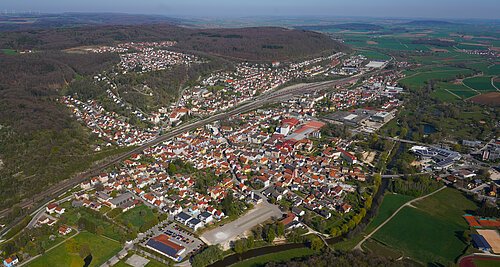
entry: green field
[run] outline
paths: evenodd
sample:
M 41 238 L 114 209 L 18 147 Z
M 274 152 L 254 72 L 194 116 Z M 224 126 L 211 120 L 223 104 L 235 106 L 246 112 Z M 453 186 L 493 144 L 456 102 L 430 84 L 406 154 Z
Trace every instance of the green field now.
M 116 219 L 124 225 L 126 225 L 126 226 L 130 224 L 137 230 L 138 230 L 147 222 L 153 220 L 155 216 L 153 212 L 150 208 L 145 205 L 141 205 L 119 215 L 118 215 Z
M 365 232 L 369 233 L 370 232 L 377 227 L 384 221 L 389 217 L 400 207 L 405 203 L 413 199 L 413 197 L 399 194 L 388 193 L 384 197 L 377 214 L 370 223 L 366 229 Z
M 411 89 L 417 89 L 421 88 L 425 86 L 425 82 L 432 80 L 436 80 L 453 79 L 459 75 L 469 75 L 473 72 L 467 69 L 463 69 L 444 67 L 446 68 L 436 68 L 436 70 L 423 72 L 413 71 L 414 72 L 418 72 L 414 74 L 408 73 L 412 76 L 408 76 L 400 81 L 400 83 Z
M 264 266 L 270 262 L 281 262 L 296 258 L 313 255 L 317 252 L 309 248 L 296 248 L 298 249 L 293 249 L 281 252 L 274 253 L 261 256 L 253 258 L 231 265 L 233 267 L 255 267 Z
M 469 210 L 473 210 L 477 208 L 476 204 L 464 197 L 459 191 L 452 189 L 446 189 L 434 195 L 415 204 L 416 208 L 410 207 L 403 208 L 398 215 L 389 222 L 373 236 L 379 242 L 389 247 L 403 252 L 407 256 L 420 262 L 446 265 L 460 256 L 467 245 L 459 238 L 463 231 L 468 229 L 468 226 L 461 216 Z
M 373 60 L 390 60 L 391 58 L 389 55 L 385 54 L 375 51 L 362 50 L 358 52 L 363 55 L 367 58 Z
M 435 85 L 437 90 L 441 89 L 445 91 L 449 94 L 451 93 L 453 97 L 457 98 L 456 96 L 460 97 L 460 99 L 465 99 L 478 95 L 478 93 L 462 84 L 457 84 L 450 82 L 440 82 Z
M 83 216 L 90 220 L 98 226 L 102 226 L 103 230 L 103 235 L 112 239 L 119 241 L 123 238 L 124 232 L 119 226 L 115 225 L 108 221 L 101 218 L 95 216 L 86 209 L 80 209 L 70 208 L 66 207 L 67 212 L 63 215 L 67 220 L 68 225 L 76 227 L 78 223 L 79 218 Z M 66 205 L 67 201 L 63 206 Z
M 490 66 L 485 70 L 485 74 L 488 75 L 500 75 L 500 64 L 495 64 Z
M 17 51 L 12 49 L 2 49 L 0 50 L 3 54 L 8 55 L 16 55 L 17 53 Z
M 93 258 L 90 266 L 100 266 L 121 250 L 121 244 L 101 236 L 86 232 L 82 232 L 73 238 L 78 245 L 88 244 Z M 84 265 L 84 260 L 80 257 L 78 252 L 74 253 L 69 252 L 67 243 L 64 243 L 31 262 L 27 266 L 41 267 L 52 266 L 56 267 L 60 266 L 64 267 L 71 266 L 79 267 Z
M 474 77 L 462 80 L 465 85 L 481 92 L 489 92 L 496 91 L 496 89 L 492 86 L 491 81 L 492 77 L 490 76 L 481 76 L 477 77 Z

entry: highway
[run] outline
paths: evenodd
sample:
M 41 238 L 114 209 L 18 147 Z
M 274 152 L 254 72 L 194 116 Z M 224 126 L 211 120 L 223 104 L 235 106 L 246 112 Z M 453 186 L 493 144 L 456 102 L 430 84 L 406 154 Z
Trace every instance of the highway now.
M 228 109 L 209 117 L 173 128 L 168 132 L 130 151 L 108 159 L 96 165 L 89 170 L 78 174 L 71 178 L 50 186 L 44 191 L 28 199 L 23 200 L 18 206 L 23 209 L 37 209 L 45 205 L 57 196 L 84 181 L 90 177 L 100 174 L 105 169 L 126 159 L 135 153 L 140 153 L 145 149 L 163 142 L 187 131 L 195 129 L 224 118 L 235 115 L 245 113 L 264 106 L 268 104 L 279 103 L 294 96 L 321 90 L 329 89 L 334 86 L 338 86 L 356 82 L 362 75 L 358 75 L 331 81 L 298 84 L 265 93 L 250 100 L 244 102 L 234 109 Z M 20 216 L 8 227 L 6 227 L 0 231 L 0 238 L 14 225 L 22 220 L 25 216 Z M 4 217 L 10 212 L 10 208 L 0 211 L 0 218 Z M 374 75 L 369 72 L 363 75 Z

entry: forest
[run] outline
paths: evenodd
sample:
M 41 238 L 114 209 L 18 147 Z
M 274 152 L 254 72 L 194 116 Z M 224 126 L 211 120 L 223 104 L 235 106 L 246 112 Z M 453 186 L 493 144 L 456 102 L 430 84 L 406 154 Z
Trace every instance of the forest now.
M 262 27 L 219 29 L 202 29 L 188 28 L 165 24 L 148 24 L 149 25 L 101 26 L 90 26 L 59 29 L 0 32 L 0 47 L 18 50 L 61 50 L 83 46 L 109 45 L 119 42 L 159 41 L 174 40 L 178 42 L 175 48 L 188 52 L 195 51 L 226 58 L 248 61 L 263 61 L 270 62 L 276 60 L 283 61 L 287 60 L 291 61 L 331 53 L 335 51 L 343 51 L 349 48 L 325 35 L 311 31 L 301 30 L 294 30 L 276 27 Z

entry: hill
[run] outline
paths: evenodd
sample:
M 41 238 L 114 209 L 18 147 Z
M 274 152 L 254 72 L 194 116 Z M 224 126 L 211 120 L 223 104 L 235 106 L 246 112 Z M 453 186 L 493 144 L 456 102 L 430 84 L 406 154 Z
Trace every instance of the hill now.
M 261 27 L 230 29 L 195 29 L 166 24 L 146 25 L 105 26 L 23 31 L 4 32 L 0 34 L 0 47 L 18 50 L 32 49 L 37 50 L 59 50 L 82 46 L 88 46 L 112 44 L 117 42 L 174 40 L 178 42 L 176 47 L 185 51 L 196 51 L 233 59 L 262 61 L 285 60 L 293 60 L 318 55 L 324 52 L 346 50 L 347 47 L 323 34 L 301 30 L 296 30 L 274 27 Z

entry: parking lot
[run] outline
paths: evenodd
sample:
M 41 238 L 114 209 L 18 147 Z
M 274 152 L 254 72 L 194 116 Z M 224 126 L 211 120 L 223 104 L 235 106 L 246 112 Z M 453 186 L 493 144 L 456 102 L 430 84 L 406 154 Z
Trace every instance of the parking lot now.
M 227 249 L 231 241 L 235 240 L 239 237 L 243 237 L 244 233 L 259 224 L 264 222 L 272 217 L 281 218 L 282 214 L 278 206 L 271 204 L 265 201 L 257 205 L 243 216 L 234 221 L 207 232 L 203 234 L 200 238 L 209 245 L 220 244 Z
M 171 241 L 186 248 L 185 252 L 180 255 L 183 259 L 190 253 L 198 251 L 204 244 L 201 240 L 197 238 L 191 233 L 177 226 L 176 223 L 172 223 L 168 224 L 167 223 L 156 226 L 152 229 L 153 237 L 161 234 L 165 234 L 171 237 L 170 240 Z M 144 246 L 149 239 L 146 239 L 142 244 Z

